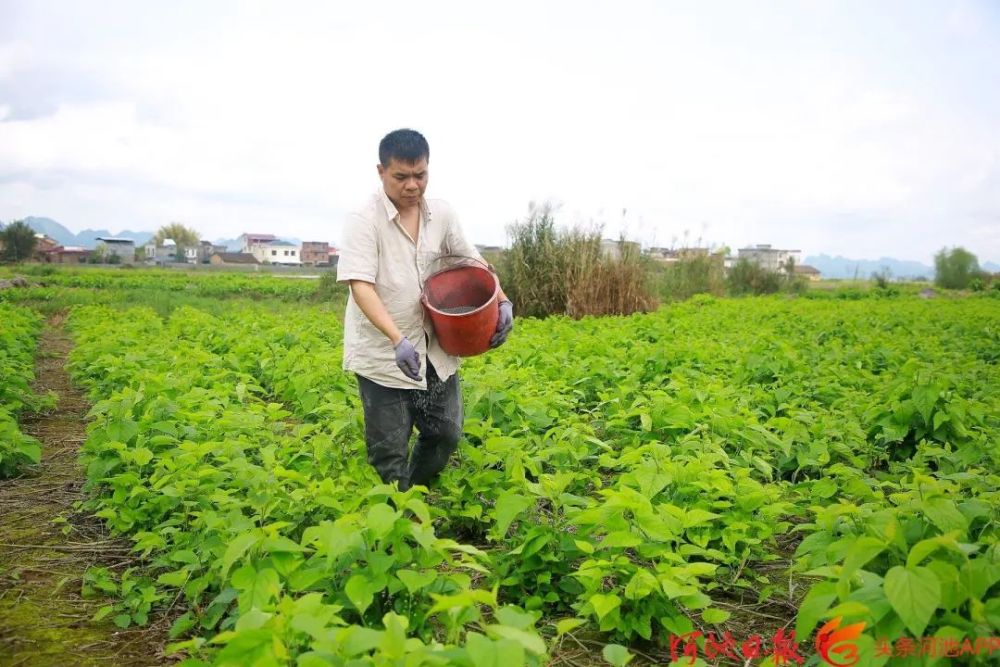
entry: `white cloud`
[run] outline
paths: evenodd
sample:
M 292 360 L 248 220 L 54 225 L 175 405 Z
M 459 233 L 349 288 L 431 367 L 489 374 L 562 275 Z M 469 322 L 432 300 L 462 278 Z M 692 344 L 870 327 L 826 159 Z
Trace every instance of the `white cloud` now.
M 338 241 L 342 214 L 375 188 L 375 148 L 382 133 L 404 124 L 422 130 L 432 143 L 432 194 L 452 199 L 475 241 L 502 242 L 504 225 L 524 213 L 529 200 L 559 200 L 565 221 L 602 219 L 611 236 L 622 226 L 647 242 L 665 243 L 684 234 L 734 246 L 761 241 L 863 257 L 891 255 L 927 260 L 942 242 L 974 245 L 984 258 L 1000 259 L 1000 242 L 988 230 L 1000 209 L 989 183 L 1000 151 L 1000 96 L 982 90 L 1000 74 L 995 43 L 999 25 L 975 3 L 965 14 L 899 5 L 879 15 L 837 3 L 750 8 L 737 4 L 685 7 L 640 2 L 619 6 L 596 3 L 508 4 L 501 13 L 462 3 L 421 7 L 398 3 L 345 8 L 336 5 L 212 4 L 16 5 L 7 38 L 0 31 L 0 216 L 49 215 L 74 228 L 155 226 L 179 218 L 213 236 L 232 236 L 248 228 Z M 857 29 L 860 11 L 871 34 Z

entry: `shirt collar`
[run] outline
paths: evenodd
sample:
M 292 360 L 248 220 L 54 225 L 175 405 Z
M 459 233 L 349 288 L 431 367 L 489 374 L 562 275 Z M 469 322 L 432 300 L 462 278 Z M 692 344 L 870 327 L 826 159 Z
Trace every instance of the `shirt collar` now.
M 383 188 L 379 188 L 378 192 L 387 216 L 387 220 L 391 221 L 397 218 L 399 214 L 398 210 L 386 193 Z M 431 216 L 430 209 L 425 198 L 421 197 L 419 204 L 422 219 L 425 224 L 430 222 Z

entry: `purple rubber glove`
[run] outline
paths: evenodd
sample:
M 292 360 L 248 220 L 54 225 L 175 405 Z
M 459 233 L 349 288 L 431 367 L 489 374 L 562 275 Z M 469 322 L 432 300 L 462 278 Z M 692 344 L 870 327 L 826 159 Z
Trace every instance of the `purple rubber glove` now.
M 508 300 L 500 301 L 499 308 L 499 313 L 496 331 L 492 337 L 490 343 L 490 349 L 495 348 L 505 343 L 509 334 L 513 327 L 513 304 Z
M 419 373 L 420 369 L 420 358 L 414 347 L 405 336 L 404 336 L 395 347 L 395 360 L 397 365 L 408 378 L 417 381 L 423 380 Z

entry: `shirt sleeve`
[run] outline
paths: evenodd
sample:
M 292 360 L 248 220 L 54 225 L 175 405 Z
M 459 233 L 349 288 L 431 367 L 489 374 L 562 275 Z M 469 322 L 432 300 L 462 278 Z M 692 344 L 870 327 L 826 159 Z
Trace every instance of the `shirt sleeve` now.
M 474 244 L 470 243 L 466 237 L 458 217 L 450 205 L 447 208 L 447 223 L 446 239 L 447 249 L 450 254 L 455 255 L 474 258 L 486 264 L 487 264 L 477 249 Z
M 354 280 L 359 280 L 372 283 L 376 281 L 378 265 L 378 247 L 376 231 L 373 222 L 358 214 L 351 214 L 347 221 L 344 240 L 339 254 L 337 270 L 337 282 L 343 282 Z

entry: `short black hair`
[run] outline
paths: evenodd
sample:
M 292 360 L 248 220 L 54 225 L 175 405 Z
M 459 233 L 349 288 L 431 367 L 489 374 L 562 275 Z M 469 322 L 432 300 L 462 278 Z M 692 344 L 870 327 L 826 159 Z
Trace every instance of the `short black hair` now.
M 379 144 L 379 160 L 384 167 L 388 167 L 393 158 L 408 164 L 417 162 L 422 158 L 429 158 L 429 145 L 424 136 L 415 130 L 403 128 L 393 131 L 386 135 Z

